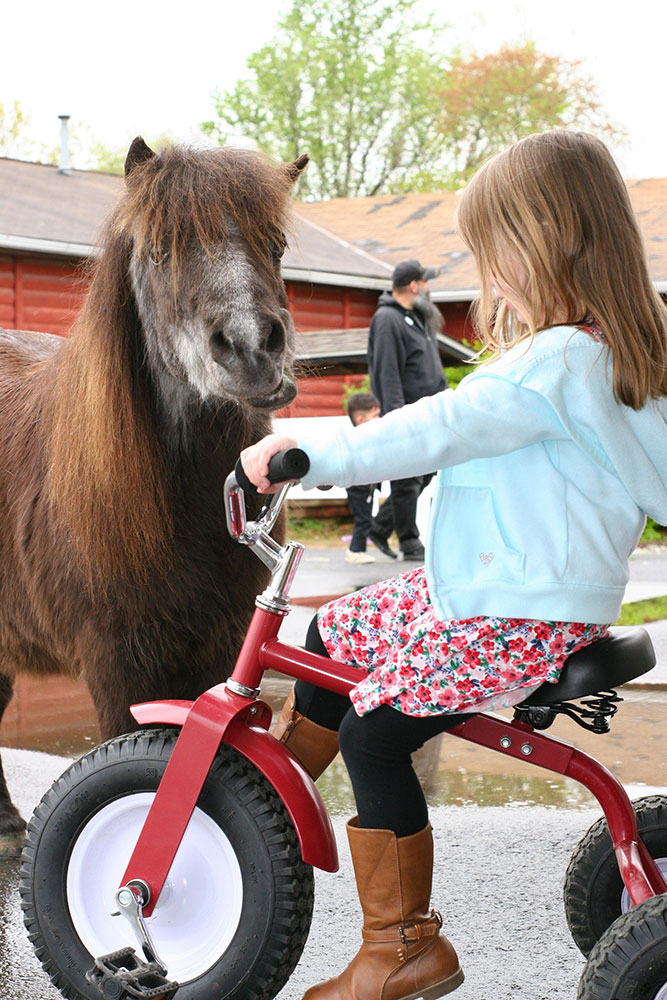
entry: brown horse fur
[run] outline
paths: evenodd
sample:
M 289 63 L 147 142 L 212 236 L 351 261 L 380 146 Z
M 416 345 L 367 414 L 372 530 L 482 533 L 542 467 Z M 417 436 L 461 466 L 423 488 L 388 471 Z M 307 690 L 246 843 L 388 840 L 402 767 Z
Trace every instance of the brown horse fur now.
M 192 698 L 229 675 L 266 573 L 258 559 L 227 536 L 221 500 L 223 482 L 243 448 L 270 430 L 270 412 L 292 400 L 296 390 L 290 375 L 293 328 L 279 271 L 291 187 L 308 158 L 280 165 L 250 151 L 173 147 L 156 155 L 138 138 L 128 152 L 125 190 L 105 229 L 102 255 L 93 263 L 89 291 L 71 338 L 10 331 L 0 332 L 0 717 L 11 697 L 13 679 L 20 671 L 83 677 L 94 700 L 103 739 L 135 728 L 127 706 L 156 698 Z M 0 767 L 0 838 L 18 840 L 25 824 L 10 801 Z

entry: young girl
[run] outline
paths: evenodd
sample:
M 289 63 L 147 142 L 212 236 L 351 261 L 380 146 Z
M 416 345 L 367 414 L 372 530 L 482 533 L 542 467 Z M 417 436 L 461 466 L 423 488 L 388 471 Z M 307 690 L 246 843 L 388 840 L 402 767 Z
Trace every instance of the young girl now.
M 342 429 L 333 438 L 300 440 L 312 463 L 303 485 L 365 483 L 439 471 L 424 566 L 322 607 L 307 637 L 307 647 L 360 667 L 360 681 L 348 700 L 298 682 L 276 730 L 315 777 L 336 753 L 336 735 L 353 784 L 358 814 L 347 826 L 364 919 L 362 948 L 342 975 L 307 991 L 307 1000 L 433 1000 L 454 990 L 464 979 L 454 949 L 440 932 L 441 916 L 430 908 L 432 840 L 423 793 L 411 765 L 411 752 L 473 710 L 517 704 L 542 682 L 557 681 L 566 656 L 603 636 L 619 614 L 632 554 L 647 516 L 667 524 L 667 308 L 651 286 L 640 234 L 622 178 L 604 144 L 588 134 L 556 130 L 527 137 L 485 164 L 461 193 L 457 225 L 478 263 L 481 292 L 477 314 L 479 331 L 494 357 L 451 390 L 426 398 L 354 430 Z M 268 493 L 267 460 L 276 452 L 297 442 L 272 435 L 243 453 L 248 478 Z

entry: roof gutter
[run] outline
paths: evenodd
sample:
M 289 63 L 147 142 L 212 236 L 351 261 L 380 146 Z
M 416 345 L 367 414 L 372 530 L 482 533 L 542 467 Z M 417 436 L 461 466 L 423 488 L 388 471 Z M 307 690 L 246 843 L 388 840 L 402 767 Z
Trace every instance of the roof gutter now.
M 337 285 L 367 289 L 384 290 L 391 290 L 392 282 L 390 278 L 368 277 L 335 272 L 320 271 L 284 266 L 282 270 L 282 277 L 287 280 L 309 282 L 316 284 Z M 449 302 L 472 301 L 479 295 L 479 288 L 464 288 L 447 290 L 431 291 L 430 297 L 433 302 Z
M 4 234 L 0 233 L 0 249 L 73 257 L 84 257 L 100 255 L 100 248 L 92 245 L 50 240 L 30 237 Z
M 472 301 L 479 296 L 479 288 L 465 288 L 461 289 L 454 289 L 435 291 L 431 291 L 430 297 L 433 302 L 451 302 Z
M 282 278 L 287 280 L 307 282 L 315 284 L 336 285 L 367 289 L 386 290 L 391 288 L 391 279 L 378 277 L 368 277 L 361 275 L 352 275 L 339 272 L 332 272 L 298 268 L 291 266 L 282 266 Z

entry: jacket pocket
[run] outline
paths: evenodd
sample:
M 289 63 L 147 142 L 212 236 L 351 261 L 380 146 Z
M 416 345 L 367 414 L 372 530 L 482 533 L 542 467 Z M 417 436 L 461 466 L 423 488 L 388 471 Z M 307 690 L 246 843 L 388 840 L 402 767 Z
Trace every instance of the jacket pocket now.
M 523 583 L 525 575 L 525 554 L 515 549 L 508 543 L 495 509 L 491 490 L 485 487 L 440 486 L 436 495 L 431 542 L 435 575 L 441 583 L 450 586 L 455 583 L 467 584 L 497 581 Z

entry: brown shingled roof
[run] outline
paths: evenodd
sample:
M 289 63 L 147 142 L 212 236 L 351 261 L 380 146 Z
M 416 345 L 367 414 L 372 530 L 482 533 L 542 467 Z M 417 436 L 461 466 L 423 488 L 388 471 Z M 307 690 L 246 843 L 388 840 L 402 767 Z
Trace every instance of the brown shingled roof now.
M 456 232 L 453 219 L 457 196 L 455 191 L 436 192 L 333 200 L 314 203 L 299 203 L 296 207 L 299 214 L 393 267 L 401 260 L 417 257 L 423 265 L 441 267 L 441 273 L 430 284 L 431 293 L 436 300 L 471 298 L 478 283 L 473 257 Z M 626 182 L 645 240 L 651 277 L 660 291 L 667 291 L 667 178 Z
M 455 231 L 453 220 L 456 192 L 437 192 L 295 203 L 295 225 L 282 267 L 285 278 L 378 289 L 389 286 L 392 269 L 398 261 L 417 256 L 425 266 L 439 266 L 442 272 L 430 285 L 436 301 L 472 299 L 478 283 L 473 259 Z M 62 174 L 56 167 L 0 158 L 0 247 L 82 256 L 96 246 L 102 223 L 115 202 L 123 178 L 95 171 L 72 171 L 71 175 Z M 660 291 L 667 291 L 667 178 L 626 182 L 645 238 L 651 276 Z
M 443 268 L 438 277 L 429 283 L 433 297 L 472 298 L 478 284 L 473 258 L 456 232 L 453 221 L 456 193 L 447 191 L 427 193 L 381 196 L 351 199 L 336 199 L 315 203 L 299 203 L 296 207 L 299 214 L 387 263 L 391 269 L 401 260 L 417 258 L 425 265 Z
M 102 224 L 114 205 L 124 181 L 120 176 L 92 171 L 74 171 L 65 175 L 54 166 L 0 158 L 0 247 L 85 256 L 97 245 Z M 386 288 L 391 275 L 391 266 L 350 245 L 338 236 L 327 232 L 315 222 L 295 214 L 289 248 L 282 263 L 284 276 L 299 280 L 340 282 L 341 275 L 350 278 L 350 283 L 369 288 Z
M 0 159 L 0 238 L 7 236 L 67 245 L 90 247 L 95 245 L 101 225 L 114 204 L 123 179 L 110 174 L 90 171 L 74 171 L 69 175 L 62 174 L 57 167 L 8 159 Z

